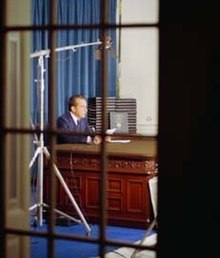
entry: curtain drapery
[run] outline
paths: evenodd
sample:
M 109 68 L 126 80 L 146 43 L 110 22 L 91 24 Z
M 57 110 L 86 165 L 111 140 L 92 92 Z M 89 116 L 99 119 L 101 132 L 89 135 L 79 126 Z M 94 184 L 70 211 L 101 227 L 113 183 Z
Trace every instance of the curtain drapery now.
M 98 28 L 82 29 L 71 30 L 57 30 L 57 48 L 63 48 L 68 46 L 72 46 L 80 44 L 94 43 L 94 45 L 90 45 L 73 49 L 56 52 L 57 80 L 56 88 L 57 104 L 57 116 L 67 110 L 67 101 L 70 96 L 74 94 L 81 94 L 87 97 L 101 96 L 100 73 L 100 60 L 97 56 L 99 38 L 100 32 Z M 57 23 L 63 25 L 69 25 L 67 24 L 77 25 L 100 24 L 100 18 L 101 0 L 57 0 Z M 108 31 L 111 38 L 112 42 L 108 57 L 108 96 L 116 96 L 117 66 L 115 56 L 111 54 L 116 48 L 116 30 L 112 29 Z M 36 57 L 31 59 L 33 60 L 32 84 L 31 111 L 34 122 L 38 120 L 40 115 L 39 104 L 40 85 L 39 81 L 40 77 L 39 59 Z M 49 0 L 32 0 L 32 19 L 33 25 L 47 25 L 49 21 Z M 43 50 L 48 50 L 48 31 L 33 31 L 33 53 L 38 53 Z M 48 121 L 48 61 L 50 57 L 45 55 L 43 58 L 44 66 L 44 111 L 44 120 Z M 109 23 L 116 23 L 116 16 L 117 0 L 111 0 L 109 3 Z

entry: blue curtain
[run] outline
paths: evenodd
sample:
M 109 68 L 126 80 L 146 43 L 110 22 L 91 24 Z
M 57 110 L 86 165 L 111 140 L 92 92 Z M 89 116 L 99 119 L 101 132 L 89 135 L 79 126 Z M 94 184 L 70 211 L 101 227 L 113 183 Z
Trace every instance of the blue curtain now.
M 70 96 L 74 94 L 81 94 L 87 97 L 101 96 L 101 91 L 100 80 L 101 76 L 100 67 L 100 61 L 97 57 L 98 49 L 99 45 L 94 45 L 77 48 L 76 51 L 70 50 L 59 51 L 56 53 L 57 61 L 57 83 L 56 87 L 57 101 L 57 116 L 67 110 L 67 101 Z M 57 23 L 62 25 L 71 24 L 98 24 L 100 21 L 100 8 L 101 0 L 57 0 Z M 79 29 L 77 30 L 62 30 L 57 31 L 57 48 L 61 48 L 86 43 L 98 43 L 100 32 L 98 29 Z M 111 49 L 109 51 L 109 69 L 108 96 L 116 96 L 116 81 L 117 69 L 115 56 L 111 53 L 116 50 L 116 30 L 112 29 L 108 31 L 112 41 Z M 40 110 L 38 110 L 39 104 L 40 91 L 38 57 L 34 57 L 33 60 L 32 96 L 31 101 L 32 111 L 32 115 L 34 122 L 39 119 Z M 34 25 L 44 25 L 48 24 L 49 18 L 49 0 L 32 0 L 32 21 Z M 33 34 L 33 53 L 43 50 L 48 50 L 48 31 L 35 31 Z M 45 55 L 43 59 L 45 71 L 44 74 L 44 120 L 48 121 L 48 59 L 50 58 Z M 116 16 L 117 0 L 111 0 L 109 3 L 109 23 L 116 23 Z

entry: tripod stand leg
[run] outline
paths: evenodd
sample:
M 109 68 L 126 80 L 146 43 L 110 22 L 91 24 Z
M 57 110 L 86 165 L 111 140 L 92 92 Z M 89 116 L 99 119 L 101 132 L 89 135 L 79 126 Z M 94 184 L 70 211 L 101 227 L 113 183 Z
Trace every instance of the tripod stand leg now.
M 141 240 L 139 244 L 142 245 L 143 245 L 144 242 L 150 234 L 153 228 L 153 227 L 157 225 L 157 220 L 155 217 L 154 219 L 151 223 L 147 229 L 145 234 L 143 238 Z M 131 258 L 135 258 L 139 251 L 140 253 L 140 250 L 136 249 L 135 249 L 131 256 Z
M 37 192 L 37 204 L 32 206 L 29 210 L 37 209 L 38 215 L 39 224 L 42 226 L 43 222 L 43 171 L 43 148 L 42 146 L 38 146 L 31 161 L 29 165 L 29 167 L 30 169 L 33 165 L 36 159 L 38 158 L 38 169 L 37 178 L 38 176 L 37 183 L 37 188 L 39 192 Z
M 55 164 L 53 164 L 53 168 L 55 169 L 56 176 L 57 176 L 64 189 L 70 200 L 76 211 L 83 223 L 86 228 L 87 234 L 88 236 L 91 231 L 91 229 L 81 211 L 68 187 L 62 176 L 60 172 Z M 47 158 L 50 158 L 50 156 L 49 152 L 45 146 L 44 148 L 44 152 Z
M 35 152 L 33 156 L 29 165 L 29 169 L 32 167 L 37 157 L 41 150 L 41 149 L 42 148 L 38 147 Z
M 44 167 L 43 160 L 43 148 L 42 146 L 42 150 L 39 155 L 38 164 L 39 162 L 38 167 L 38 178 L 37 182 L 39 185 L 37 188 L 39 192 L 38 195 L 39 210 L 38 208 L 39 215 L 39 223 L 41 227 L 43 224 L 43 165 Z

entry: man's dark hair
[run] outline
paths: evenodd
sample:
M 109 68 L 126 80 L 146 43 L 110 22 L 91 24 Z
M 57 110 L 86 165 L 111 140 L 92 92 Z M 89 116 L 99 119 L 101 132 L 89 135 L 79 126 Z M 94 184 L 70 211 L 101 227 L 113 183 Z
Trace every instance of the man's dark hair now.
M 74 106 L 78 105 L 77 104 L 77 99 L 81 99 L 86 100 L 85 97 L 79 94 L 78 95 L 74 95 L 69 98 L 68 103 L 68 107 L 69 111 L 71 111 L 71 107 Z

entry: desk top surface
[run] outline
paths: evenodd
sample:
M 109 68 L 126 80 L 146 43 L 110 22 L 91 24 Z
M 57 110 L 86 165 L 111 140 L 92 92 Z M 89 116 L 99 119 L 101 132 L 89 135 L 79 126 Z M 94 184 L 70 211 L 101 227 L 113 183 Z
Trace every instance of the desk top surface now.
M 157 155 L 157 143 L 156 139 L 151 138 L 149 139 L 140 139 L 142 140 L 131 139 L 130 142 L 124 143 L 107 143 L 106 146 L 106 152 L 108 156 L 117 156 L 121 157 L 124 156 L 129 157 L 129 156 L 134 158 L 135 157 L 139 158 L 154 157 L 154 159 Z M 55 150 L 59 152 L 69 152 L 71 151 L 76 154 L 80 154 L 95 155 L 100 154 L 100 153 L 102 149 L 102 145 L 88 144 L 60 144 L 55 146 Z

